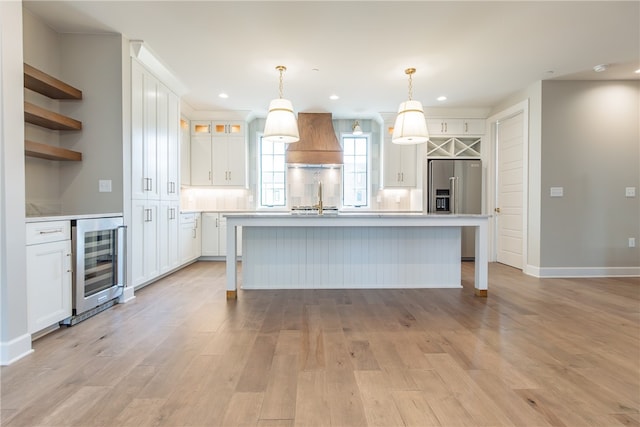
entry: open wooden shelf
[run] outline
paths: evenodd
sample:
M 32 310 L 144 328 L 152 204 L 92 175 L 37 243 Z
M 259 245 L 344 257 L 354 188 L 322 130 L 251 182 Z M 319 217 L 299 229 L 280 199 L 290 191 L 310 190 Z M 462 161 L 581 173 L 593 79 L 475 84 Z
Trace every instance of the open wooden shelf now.
M 82 99 L 82 91 L 59 80 L 25 63 L 24 66 L 24 87 L 39 93 L 53 99 L 69 99 L 78 100 Z
M 82 100 L 82 91 L 59 80 L 42 71 L 24 63 L 24 87 L 53 99 L 62 100 Z M 82 129 L 82 122 L 55 112 L 51 111 L 28 102 L 24 102 L 24 118 L 25 122 L 53 130 L 73 131 Z M 82 161 L 82 153 L 47 144 L 25 140 L 25 156 L 57 161 Z
M 24 102 L 24 108 L 25 120 L 26 122 L 54 130 L 82 130 L 82 123 L 79 121 L 63 115 L 45 109 L 28 102 Z
M 82 161 L 82 153 L 75 151 L 27 140 L 25 140 L 25 155 L 27 156 L 59 161 Z

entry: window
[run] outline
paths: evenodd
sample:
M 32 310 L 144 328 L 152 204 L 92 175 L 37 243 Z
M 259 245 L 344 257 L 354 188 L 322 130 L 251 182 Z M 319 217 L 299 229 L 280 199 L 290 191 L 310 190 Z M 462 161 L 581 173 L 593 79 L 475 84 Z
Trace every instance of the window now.
M 260 155 L 259 159 L 260 163 L 260 207 L 286 206 L 285 187 L 286 166 L 285 159 L 285 144 L 281 142 L 273 142 L 260 137 Z
M 353 207 L 368 206 L 369 202 L 368 192 L 369 186 L 369 137 L 364 135 L 360 136 L 344 135 L 343 139 L 343 206 L 348 207 Z

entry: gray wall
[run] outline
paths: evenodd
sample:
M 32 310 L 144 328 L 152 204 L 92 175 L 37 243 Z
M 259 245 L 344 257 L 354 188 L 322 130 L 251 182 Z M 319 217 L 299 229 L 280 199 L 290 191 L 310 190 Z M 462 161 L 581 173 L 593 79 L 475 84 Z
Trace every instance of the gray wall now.
M 78 132 L 49 131 L 33 125 L 25 125 L 26 138 L 78 151 L 84 156 L 82 162 L 59 162 L 26 157 L 25 167 L 27 215 L 32 216 L 59 214 L 97 214 L 123 211 L 123 51 L 124 45 L 121 35 L 58 34 L 45 25 L 25 8 L 24 13 L 24 61 L 83 91 L 83 99 L 79 101 L 54 101 L 25 89 L 25 96 L 27 100 L 82 121 L 83 129 Z M 112 181 L 112 193 L 98 193 L 98 179 L 108 179 Z
M 640 248 L 628 248 L 628 237 L 640 238 L 640 193 L 634 198 L 625 198 L 625 187 L 636 187 L 636 192 L 640 191 L 640 81 L 545 81 L 542 85 L 542 111 L 541 230 L 540 243 L 541 267 L 623 267 L 640 266 Z M 554 198 L 549 196 L 549 187 L 564 187 L 564 198 Z
M 61 200 L 66 214 L 97 214 L 123 211 L 123 126 L 122 37 L 118 35 L 65 35 L 61 36 L 63 76 L 69 83 L 83 90 L 83 100 L 78 102 L 64 103 L 62 111 L 83 122 L 82 132 L 62 133 L 60 137 L 63 146 L 83 153 L 83 161 L 62 165 L 60 174 Z M 112 181 L 112 192 L 98 192 L 98 183 L 100 179 Z

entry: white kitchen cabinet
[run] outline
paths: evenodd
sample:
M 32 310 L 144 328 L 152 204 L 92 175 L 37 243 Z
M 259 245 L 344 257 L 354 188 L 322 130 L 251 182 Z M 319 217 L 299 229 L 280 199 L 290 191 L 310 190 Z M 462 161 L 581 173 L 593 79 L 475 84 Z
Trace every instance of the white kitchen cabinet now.
M 174 93 L 170 91 L 163 85 L 159 83 L 158 88 L 158 162 L 160 186 L 160 199 L 164 200 L 179 201 L 179 183 L 180 155 L 179 98 Z
M 415 187 L 417 182 L 417 145 L 409 145 L 393 144 L 391 141 L 391 135 L 385 135 L 384 141 L 383 164 L 383 168 L 384 174 L 383 179 L 384 187 Z
M 132 80 L 132 152 L 131 156 L 132 184 L 132 199 L 162 200 L 179 200 L 179 119 L 179 98 L 141 65 L 137 61 L 132 60 L 131 76 Z
M 180 264 L 183 265 L 193 261 L 200 257 L 201 251 L 201 240 L 200 213 L 180 213 L 180 220 L 179 238 L 180 242 Z
M 483 135 L 485 132 L 485 119 L 475 119 L 453 118 L 444 118 L 442 119 L 427 119 L 427 127 L 430 135 Z
M 179 202 L 161 201 L 159 213 L 159 265 L 160 275 L 177 268 L 180 264 L 180 260 L 179 249 L 180 245 L 179 238 Z
M 194 121 L 191 126 L 191 185 L 246 187 L 246 156 L 247 150 L 244 123 L 238 122 L 208 122 Z
M 132 254 L 132 279 L 134 287 L 141 285 L 155 278 L 160 275 L 160 252 L 159 248 L 160 238 L 160 202 L 152 200 L 147 201 L 143 200 L 132 200 L 131 242 Z
M 26 262 L 27 272 L 26 276 L 27 296 L 28 332 L 32 334 L 56 324 L 72 315 L 72 260 L 70 221 L 52 221 L 26 224 Z
M 179 225 L 178 221 L 180 158 L 180 112 L 178 96 L 170 90 L 155 76 L 132 58 L 131 79 L 132 100 L 131 181 L 131 221 L 129 225 L 131 256 L 131 282 L 134 287 L 146 284 L 179 265 L 178 247 L 179 243 L 178 235 Z
M 226 218 L 222 212 L 206 212 L 202 214 L 202 256 L 212 256 L 217 257 L 226 256 L 227 234 L 227 222 Z M 239 228 L 237 238 L 237 254 L 239 257 L 242 253 L 242 247 L 241 243 L 242 237 L 241 228 Z

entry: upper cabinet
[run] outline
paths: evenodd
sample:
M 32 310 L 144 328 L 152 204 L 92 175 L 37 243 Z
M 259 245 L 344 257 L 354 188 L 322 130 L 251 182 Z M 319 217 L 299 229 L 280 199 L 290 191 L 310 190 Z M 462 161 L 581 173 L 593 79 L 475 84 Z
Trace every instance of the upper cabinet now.
M 59 80 L 27 64 L 24 64 L 24 87 L 52 99 L 61 100 L 82 100 L 82 91 Z M 25 122 L 55 131 L 76 131 L 82 129 L 82 123 L 72 118 L 44 108 L 29 102 L 24 102 L 24 118 Z M 82 159 L 82 154 L 76 151 L 69 150 L 45 143 L 26 140 L 25 145 L 25 155 L 52 160 L 68 160 L 77 161 Z
M 393 128 L 388 126 L 384 135 L 383 146 L 383 183 L 385 188 L 394 187 L 416 187 L 417 183 L 417 145 L 404 145 L 392 143 L 391 139 Z
M 246 157 L 247 149 L 245 122 L 199 121 L 192 121 L 191 126 L 191 185 L 202 186 L 246 187 Z
M 450 119 L 444 118 L 446 119 L 427 119 L 427 127 L 430 135 L 484 135 L 485 131 L 485 119 L 464 119 L 454 118 Z
M 482 137 L 485 132 L 486 119 L 464 119 L 456 118 L 446 119 L 427 119 L 427 125 L 430 136 L 427 146 L 427 158 L 477 158 L 481 157 L 481 149 Z
M 140 200 L 179 200 L 179 169 L 180 137 L 179 133 L 180 125 L 179 98 L 141 65 L 133 59 L 132 67 L 132 198 Z

